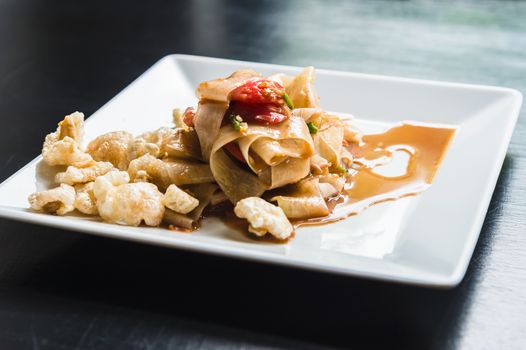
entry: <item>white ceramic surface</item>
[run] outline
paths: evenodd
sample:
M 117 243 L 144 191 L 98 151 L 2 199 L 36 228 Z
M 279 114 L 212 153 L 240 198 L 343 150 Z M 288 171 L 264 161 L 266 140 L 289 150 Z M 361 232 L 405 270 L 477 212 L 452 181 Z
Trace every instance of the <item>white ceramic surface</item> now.
M 204 220 L 201 230 L 191 234 L 180 234 L 165 229 L 144 227 L 134 228 L 107 224 L 78 215 L 60 217 L 30 212 L 26 201 L 29 194 L 48 185 L 48 169 L 37 158 L 0 185 L 0 216 L 13 219 L 105 236 L 170 247 L 187 249 L 329 272 L 431 286 L 449 287 L 458 284 L 464 275 L 477 240 L 523 98 L 519 92 L 511 89 L 318 70 L 316 84 L 323 109 L 354 115 L 359 126 L 368 132 L 379 131 L 402 120 L 450 124 L 459 127 L 456 136 L 432 186 L 422 195 L 375 206 L 358 215 L 335 224 L 299 229 L 295 238 L 287 244 L 275 244 L 250 240 L 214 218 Z M 239 68 L 253 68 L 264 74 L 280 72 L 294 74 L 301 68 L 182 55 L 171 55 L 162 59 L 124 90 L 89 118 L 86 124 L 86 136 L 88 140 L 104 132 L 123 129 L 136 134 L 170 124 L 172 108 L 195 105 L 197 101 L 193 91 L 199 82 L 227 75 Z

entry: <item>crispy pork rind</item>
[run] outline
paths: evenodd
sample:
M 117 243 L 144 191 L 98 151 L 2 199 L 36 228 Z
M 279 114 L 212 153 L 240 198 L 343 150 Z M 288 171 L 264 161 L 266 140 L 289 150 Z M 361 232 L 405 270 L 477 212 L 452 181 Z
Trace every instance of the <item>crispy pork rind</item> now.
M 199 205 L 199 200 L 195 198 L 172 183 L 167 189 L 165 194 L 163 198 L 163 204 L 168 208 L 178 213 L 185 214 L 189 213 Z
M 110 162 L 117 168 L 121 170 L 126 170 L 130 161 L 130 145 L 134 139 L 133 135 L 125 131 L 117 131 L 113 132 L 109 132 L 99 136 L 90 142 L 87 147 L 87 152 L 92 156 L 94 160 L 104 162 Z
M 52 189 L 40 192 L 36 192 L 30 195 L 28 199 L 30 206 L 33 210 L 42 211 L 62 216 L 63 215 L 74 210 L 75 190 L 73 187 L 66 184 L 61 184 L 60 186 Z
M 57 131 L 59 140 L 66 138 L 64 137 L 69 137 L 75 140 L 80 146 L 82 143 L 84 136 L 84 114 L 77 111 L 67 116 L 60 122 Z
M 84 167 L 94 162 L 91 156 L 83 151 L 81 147 L 84 133 L 83 127 L 84 115 L 79 112 L 74 112 L 63 119 L 58 125 L 56 132 L 51 133 L 46 136 L 43 146 L 42 153 L 43 160 L 49 165 L 71 165 L 79 167 Z
M 152 177 L 144 170 L 138 170 L 134 175 L 133 181 L 131 182 L 152 182 Z
M 289 238 L 293 232 L 293 228 L 284 213 L 282 209 L 258 197 L 250 197 L 242 200 L 237 203 L 234 209 L 235 214 L 239 217 L 247 219 L 249 226 L 248 230 L 258 236 L 263 236 L 268 233 L 280 240 Z
M 130 160 L 136 159 L 144 155 L 148 154 L 156 158 L 160 156 L 160 151 L 159 146 L 153 143 L 148 142 L 141 137 L 138 137 L 133 140 L 130 149 L 129 157 L 130 155 Z
M 74 166 L 69 166 L 65 172 L 56 173 L 55 180 L 56 183 L 64 183 L 70 185 L 80 184 L 90 182 L 95 180 L 99 176 L 101 176 L 114 169 L 112 163 L 108 162 L 95 162 L 91 165 L 83 168 L 78 168 Z
M 129 175 L 125 172 L 112 171 L 103 176 L 98 177 L 95 181 L 93 191 L 96 199 L 97 207 L 100 216 L 105 221 L 122 225 L 137 226 L 143 221 L 147 226 L 158 226 L 162 220 L 165 208 L 162 202 L 163 195 L 159 191 L 155 185 L 143 182 L 139 183 L 129 183 Z
M 185 190 L 192 193 L 193 196 L 199 201 L 199 205 L 187 214 L 178 213 L 168 208 L 165 211 L 163 221 L 170 227 L 175 227 L 189 230 L 193 230 L 199 227 L 200 221 L 204 210 L 211 202 L 214 193 L 218 190 L 218 186 L 213 183 L 203 183 L 201 184 L 197 184 L 185 186 Z
M 74 203 L 74 207 L 81 212 L 88 215 L 97 215 L 98 213 L 95 196 L 93 192 L 94 182 L 87 182 L 89 183 L 75 185 L 74 187 L 76 192 L 76 195 Z

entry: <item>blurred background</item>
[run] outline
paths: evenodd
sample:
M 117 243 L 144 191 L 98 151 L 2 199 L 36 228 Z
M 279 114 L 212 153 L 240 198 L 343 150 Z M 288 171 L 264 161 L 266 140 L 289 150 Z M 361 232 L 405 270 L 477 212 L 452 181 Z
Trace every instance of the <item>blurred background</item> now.
M 445 291 L 360 280 L 122 242 L 0 219 L 0 348 L 67 349 L 262 348 L 386 348 L 519 348 L 524 345 L 526 330 L 525 247 L 523 210 L 526 170 L 526 124 L 523 111 L 519 119 L 486 221 L 466 278 L 458 288 Z M 70 1 L 0 0 L 0 117 L 4 127 L 0 142 L 0 181 L 6 178 L 40 153 L 43 138 L 64 114 L 78 109 L 89 116 L 163 56 L 178 53 L 379 74 L 504 86 L 526 91 L 526 1 L 304 1 L 296 0 L 204 1 Z
M 12 137 L 29 137 L 32 147 L 27 147 L 27 161 L 38 152 L 44 131 L 52 128 L 57 118 L 73 108 L 81 110 L 88 116 L 165 54 L 181 53 L 301 66 L 312 65 L 316 67 L 369 73 L 507 86 L 525 91 L 526 53 L 526 1 L 455 1 L 451 2 L 417 1 L 271 1 L 267 0 L 237 1 L 218 0 L 129 2 L 93 1 L 86 3 L 67 1 L 0 0 L 0 43 L 1 109 L 17 110 L 18 116 L 37 113 L 50 119 L 46 129 L 24 125 L 23 130 L 13 130 Z M 10 151 L 16 151 L 15 143 L 6 143 Z M 35 104 L 35 95 L 41 103 Z

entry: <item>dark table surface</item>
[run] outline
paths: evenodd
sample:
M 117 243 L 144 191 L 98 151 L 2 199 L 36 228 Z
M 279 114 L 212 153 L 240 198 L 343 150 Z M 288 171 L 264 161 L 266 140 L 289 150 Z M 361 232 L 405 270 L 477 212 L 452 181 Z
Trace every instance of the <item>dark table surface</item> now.
M 466 279 L 457 287 L 449 290 L 437 290 L 317 273 L 107 239 L 0 219 L 0 349 L 76 349 L 317 348 L 333 347 L 354 348 L 513 349 L 526 347 L 526 117 L 521 113 Z M 435 3 L 424 1 L 382 2 L 316 1 L 151 1 L 145 2 L 0 0 L 0 117 L 3 125 L 0 141 L 0 181 L 5 179 L 39 153 L 44 135 L 55 128 L 57 119 L 75 109 L 90 115 L 161 57 L 172 52 L 381 74 L 506 86 L 526 91 L 526 3 L 521 1 Z

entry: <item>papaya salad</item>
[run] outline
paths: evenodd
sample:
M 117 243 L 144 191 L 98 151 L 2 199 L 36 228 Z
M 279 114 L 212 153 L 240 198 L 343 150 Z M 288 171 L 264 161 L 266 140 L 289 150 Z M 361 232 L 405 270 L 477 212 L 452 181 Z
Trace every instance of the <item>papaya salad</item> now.
M 430 185 L 455 130 L 450 128 L 403 122 L 380 134 L 364 135 L 350 118 L 339 116 L 321 109 L 314 85 L 314 69 L 309 66 L 296 76 L 280 74 L 265 77 L 253 70 L 238 70 L 228 77 L 204 82 L 197 87 L 198 106 L 173 110 L 173 127 L 164 127 L 136 136 L 126 131 L 114 131 L 98 136 L 83 147 L 84 114 L 77 112 L 68 115 L 59 123 L 56 131 L 46 136 L 42 151 L 42 162 L 56 170 L 56 187 L 31 194 L 28 199 L 32 210 L 62 215 L 75 211 L 88 215 L 99 216 L 104 222 L 133 226 L 164 226 L 174 230 L 192 231 L 200 227 L 202 218 L 215 211 L 234 213 L 237 218 L 245 220 L 251 235 L 272 237 L 278 240 L 286 240 L 293 236 L 295 228 L 307 224 L 331 223 L 357 213 L 373 204 L 422 192 Z M 410 157 L 405 174 L 394 176 L 383 175 L 375 170 L 390 162 L 395 152 L 405 152 Z

